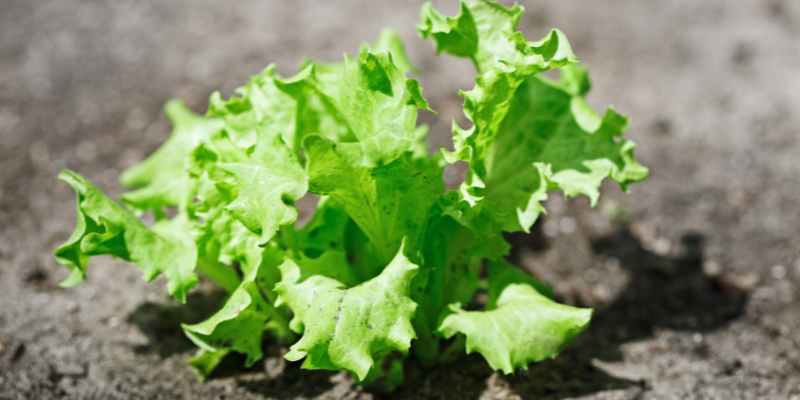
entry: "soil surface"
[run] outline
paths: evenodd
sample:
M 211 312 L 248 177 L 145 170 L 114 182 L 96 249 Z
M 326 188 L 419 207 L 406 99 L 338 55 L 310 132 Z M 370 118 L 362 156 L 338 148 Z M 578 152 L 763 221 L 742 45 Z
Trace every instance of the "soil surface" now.
M 111 259 L 94 259 L 88 282 L 67 291 L 56 286 L 67 273 L 55 264 L 50 251 L 70 234 L 74 221 L 74 195 L 54 178 L 64 166 L 81 172 L 114 195 L 121 191 L 116 179 L 120 171 L 153 151 L 169 130 L 160 108 L 170 96 L 185 99 L 195 110 L 203 110 L 209 92 L 219 88 L 226 94 L 272 61 L 288 74 L 303 58 L 336 59 L 391 25 L 404 37 L 430 101 L 440 114 L 422 116 L 433 128 L 432 146 L 447 145 L 451 119 L 460 117 L 461 101 L 455 91 L 471 87 L 472 72 L 468 63 L 434 55 L 431 44 L 414 36 L 419 2 L 379 1 L 140 1 L 4 0 L 0 10 L 0 399 L 440 398 L 651 399 L 800 399 L 800 109 L 800 2 L 789 0 L 676 0 L 530 1 L 521 26 L 533 39 L 556 25 L 568 34 L 578 55 L 590 66 L 595 84 L 589 101 L 600 108 L 611 103 L 633 118 L 629 136 L 638 143 L 638 157 L 651 168 L 652 177 L 626 195 L 610 185 L 598 207 L 591 210 L 584 199 L 565 201 L 555 195 L 534 235 L 513 235 L 514 259 L 553 284 L 561 300 L 597 308 L 592 327 L 559 357 L 508 377 L 492 373 L 477 356 L 429 370 L 408 363 L 406 386 L 391 396 L 356 386 L 345 375 L 304 371 L 280 358 L 282 348 L 268 345 L 269 358 L 247 370 L 235 359 L 210 381 L 199 384 L 185 363 L 193 348 L 180 332 L 179 322 L 200 320 L 221 298 L 203 287 L 190 298 L 191 309 L 168 300 L 161 284 L 144 284 L 137 269 Z M 454 1 L 442 7 L 455 12 Z

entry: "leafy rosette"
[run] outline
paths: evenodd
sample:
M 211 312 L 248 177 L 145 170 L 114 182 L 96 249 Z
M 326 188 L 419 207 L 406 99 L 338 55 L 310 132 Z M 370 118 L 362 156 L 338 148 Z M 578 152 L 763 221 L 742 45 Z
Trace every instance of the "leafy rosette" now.
M 75 172 L 65 171 L 60 177 L 76 191 L 78 216 L 72 236 L 56 250 L 56 259 L 71 270 L 65 286 L 85 280 L 91 256 L 110 255 L 137 264 L 148 281 L 165 275 L 168 293 L 183 303 L 200 278 L 209 279 L 228 293 L 223 305 L 204 321 L 182 325 L 187 336 L 200 350 L 189 362 L 204 378 L 230 353 L 242 353 L 248 366 L 262 358 L 264 339 L 289 345 L 285 359 L 303 362 L 303 368 L 347 371 L 359 381 L 396 384 L 401 374 L 399 360 L 410 353 L 426 364 L 438 362 L 455 348 L 482 354 L 492 368 L 508 373 L 559 353 L 589 322 L 592 311 L 555 303 L 547 286 L 503 259 L 509 247 L 501 233 L 528 229 L 541 213 L 549 190 L 598 199 L 601 183 L 609 177 L 624 187 L 645 177 L 648 171 L 633 159 L 633 144 L 622 137 L 627 119 L 611 109 L 599 117 L 585 101 L 590 81 L 563 34 L 555 29 L 542 40 L 529 43 L 517 29 L 522 7 L 506 7 L 492 1 L 462 1 L 459 15 L 447 18 L 425 4 L 419 29 L 422 36 L 434 39 L 438 51 L 473 60 L 477 71 L 475 88 L 464 93 L 464 111 L 473 126 L 454 129 L 454 151 L 428 155 L 425 126 L 417 124 L 417 112 L 430 109 L 399 36 L 387 30 L 374 45 L 363 44 L 357 54 L 335 63 L 304 62 L 295 75 L 282 78 L 271 65 L 227 98 L 214 92 L 205 115 L 195 114 L 180 102 L 170 101 L 165 108 L 174 130 L 160 149 L 122 174 L 121 183 L 129 189 L 117 203 Z M 469 164 L 469 176 L 459 190 L 447 191 L 443 183 L 443 167 L 459 159 Z M 297 202 L 306 196 L 319 199 L 308 222 L 300 224 Z M 540 73 L 558 68 L 561 80 L 549 80 Z

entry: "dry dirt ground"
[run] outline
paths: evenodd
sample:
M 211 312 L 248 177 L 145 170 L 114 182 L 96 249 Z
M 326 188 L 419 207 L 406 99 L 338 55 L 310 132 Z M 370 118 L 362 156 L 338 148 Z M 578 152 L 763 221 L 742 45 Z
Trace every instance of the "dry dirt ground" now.
M 118 172 L 151 152 L 164 138 L 168 128 L 159 107 L 174 95 L 201 111 L 211 90 L 227 92 L 272 61 L 287 73 L 306 56 L 333 60 L 390 25 L 404 36 L 431 103 L 441 113 L 424 117 L 434 127 L 434 145 L 446 144 L 450 120 L 461 113 L 456 89 L 469 87 L 472 74 L 468 64 L 435 56 L 431 45 L 413 34 L 420 3 L 395 1 L 162 1 L 3 0 L 0 6 L 0 399 L 119 399 L 391 398 L 800 399 L 800 138 L 800 2 L 789 0 L 671 0 L 530 1 L 521 27 L 533 38 L 552 26 L 563 28 L 593 73 L 595 85 L 590 101 L 598 107 L 610 103 L 633 117 L 630 135 L 639 145 L 638 157 L 653 170 L 651 179 L 624 196 L 611 186 L 598 208 L 589 210 L 585 201 L 551 200 L 551 212 L 533 236 L 512 236 L 517 261 L 553 283 L 561 300 L 597 308 L 593 326 L 560 357 L 511 376 L 494 375 L 477 356 L 428 371 L 409 363 L 407 384 L 392 396 L 357 387 L 344 375 L 303 371 L 280 360 L 280 347 L 269 347 L 270 357 L 249 371 L 230 365 L 208 383 L 199 383 L 184 362 L 192 348 L 180 333 L 179 322 L 195 320 L 220 299 L 202 290 L 192 297 L 192 310 L 169 301 L 160 285 L 145 285 L 137 269 L 109 259 L 95 260 L 89 281 L 68 291 L 55 286 L 66 274 L 51 258 L 51 249 L 68 236 L 74 221 L 73 194 L 54 178 L 60 168 L 73 167 L 116 195 Z

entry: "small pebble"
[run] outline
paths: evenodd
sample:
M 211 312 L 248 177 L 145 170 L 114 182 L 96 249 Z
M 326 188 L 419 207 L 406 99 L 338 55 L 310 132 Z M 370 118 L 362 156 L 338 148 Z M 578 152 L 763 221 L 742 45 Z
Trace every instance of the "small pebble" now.
M 667 255 L 670 251 L 671 247 L 671 243 L 668 239 L 661 237 L 663 238 L 657 238 L 653 243 L 653 251 L 657 254 L 662 256 Z
M 721 272 L 721 267 L 718 262 L 712 260 L 708 260 L 703 263 L 703 270 L 705 275 L 711 277 L 719 276 Z
M 271 379 L 276 379 L 280 377 L 283 373 L 285 369 L 286 365 L 285 359 L 281 357 L 272 357 L 266 359 L 264 363 L 264 369 L 267 376 Z
M 559 232 L 559 224 L 555 221 L 552 219 L 548 219 L 545 223 L 543 229 L 545 236 L 552 238 L 557 237 Z
M 56 371 L 59 375 L 66 376 L 80 376 L 85 375 L 86 370 L 84 366 L 76 363 L 72 363 L 66 362 L 68 363 L 59 363 L 56 367 Z
M 74 303 L 71 303 L 67 306 L 66 311 L 71 314 L 73 314 L 79 311 L 80 308 L 78 304 L 73 302 Z
M 754 273 L 746 273 L 742 274 L 725 274 L 721 276 L 718 281 L 723 289 L 730 289 L 747 292 L 751 291 L 755 288 L 759 281 L 759 276 Z
M 609 289 L 605 285 L 596 286 L 593 290 L 593 296 L 595 300 L 601 303 L 608 303 L 611 299 L 611 294 Z
M 576 224 L 575 220 L 570 217 L 564 217 L 560 219 L 559 224 L 560 232 L 563 234 L 571 234 L 575 232 Z
M 774 279 L 779 280 L 784 279 L 786 276 L 786 271 L 787 273 L 785 266 L 781 265 L 776 265 L 771 268 L 771 274 Z

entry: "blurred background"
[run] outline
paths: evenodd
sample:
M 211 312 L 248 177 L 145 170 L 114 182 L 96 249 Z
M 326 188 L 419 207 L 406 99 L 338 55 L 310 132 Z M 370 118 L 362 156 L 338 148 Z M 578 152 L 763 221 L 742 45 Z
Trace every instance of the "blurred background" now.
M 553 284 L 561 300 L 597 308 L 592 327 L 558 359 L 532 366 L 530 370 L 506 377 L 492 373 L 476 356 L 430 371 L 409 366 L 407 385 L 394 398 L 733 398 L 800 399 L 800 80 L 800 2 L 789 0 L 523 1 L 527 11 L 520 28 L 533 40 L 555 27 L 562 29 L 592 73 L 594 88 L 588 100 L 599 110 L 610 104 L 632 118 L 628 136 L 638 144 L 637 157 L 651 169 L 651 178 L 625 194 L 610 185 L 598 207 L 590 210 L 585 199 L 567 201 L 554 195 L 534 234 L 511 236 L 516 262 Z M 231 367 L 206 384 L 199 384 L 183 361 L 192 352 L 177 323 L 202 317 L 197 311 L 173 304 L 158 285 L 144 284 L 137 269 L 109 259 L 95 260 L 87 283 L 66 291 L 55 286 L 67 274 L 52 260 L 51 249 L 68 237 L 74 222 L 74 195 L 54 178 L 62 167 L 76 169 L 113 195 L 119 194 L 118 173 L 158 147 L 170 130 L 160 108 L 171 96 L 183 99 L 197 112 L 204 112 L 209 92 L 219 89 L 226 95 L 271 62 L 290 74 L 303 59 L 336 60 L 390 26 L 403 37 L 430 104 L 440 113 L 421 116 L 432 128 L 431 147 L 448 146 L 451 120 L 463 119 L 457 90 L 472 87 L 473 72 L 468 62 L 435 55 L 432 44 L 415 36 L 420 1 L 171 1 L 167 2 L 48 0 L 3 0 L 0 6 L 0 398 L 367 398 L 383 396 L 357 387 L 344 375 L 305 372 L 280 360 L 280 348 L 268 348 L 269 358 L 248 370 Z M 456 1 L 436 1 L 438 7 L 454 15 Z M 201 292 L 192 299 L 198 305 L 219 301 Z

